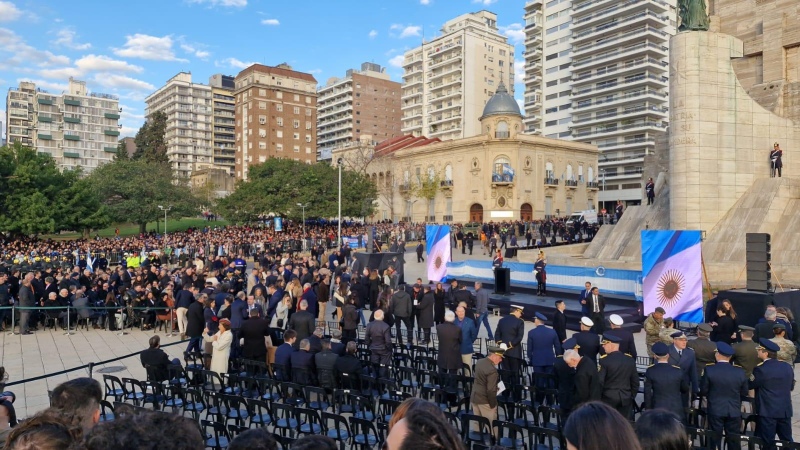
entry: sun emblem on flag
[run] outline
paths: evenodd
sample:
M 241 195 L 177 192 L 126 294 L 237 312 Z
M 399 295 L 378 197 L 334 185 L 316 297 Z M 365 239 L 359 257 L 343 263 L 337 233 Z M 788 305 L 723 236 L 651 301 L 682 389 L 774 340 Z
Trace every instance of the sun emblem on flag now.
M 658 302 L 662 305 L 668 307 L 672 307 L 679 302 L 685 290 L 685 279 L 683 275 L 679 270 L 671 269 L 662 274 L 657 283 L 657 292 Z

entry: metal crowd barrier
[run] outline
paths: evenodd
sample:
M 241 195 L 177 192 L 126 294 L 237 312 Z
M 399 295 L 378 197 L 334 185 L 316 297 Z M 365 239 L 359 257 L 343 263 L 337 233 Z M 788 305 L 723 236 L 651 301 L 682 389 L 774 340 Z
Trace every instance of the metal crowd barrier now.
M 110 331 L 111 320 L 114 320 L 116 314 L 109 314 L 110 310 L 117 311 L 122 310 L 123 314 L 129 311 L 156 311 L 156 323 L 158 320 L 159 312 L 167 311 L 170 317 L 168 326 L 165 335 L 170 336 L 175 336 L 173 332 L 176 308 L 163 307 L 150 308 L 152 307 L 131 307 L 87 306 L 85 309 L 89 311 L 91 315 L 105 310 L 107 312 L 96 319 L 105 318 L 105 330 Z M 45 310 L 58 310 L 66 312 L 66 327 L 64 335 L 72 335 L 71 326 L 71 317 L 75 314 L 79 321 L 87 319 L 86 317 L 80 317 L 80 313 L 84 308 L 77 308 L 71 305 L 65 306 L 41 306 L 23 307 L 15 304 L 11 306 L 0 307 L 0 310 L 11 310 L 11 334 L 20 334 L 14 331 L 14 327 L 19 326 L 17 322 L 17 311 L 28 310 L 33 312 Z M 115 330 L 124 333 L 125 323 L 124 322 L 121 330 Z M 154 333 L 157 331 L 155 325 L 153 328 Z

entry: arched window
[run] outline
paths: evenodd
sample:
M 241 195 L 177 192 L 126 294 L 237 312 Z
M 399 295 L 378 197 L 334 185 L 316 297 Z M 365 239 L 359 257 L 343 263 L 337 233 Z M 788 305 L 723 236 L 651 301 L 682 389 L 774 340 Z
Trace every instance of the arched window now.
M 581 164 L 579 164 L 578 169 L 578 180 L 582 182 L 583 180 L 583 165 Z
M 435 179 L 436 173 L 435 169 L 432 165 L 428 167 L 428 177 L 429 181 L 433 181 Z
M 553 179 L 555 178 L 554 173 L 553 163 L 551 162 L 546 162 L 545 167 L 545 178 L 549 179 Z
M 594 176 L 593 169 L 590 165 L 587 169 L 587 181 L 589 182 L 593 182 L 594 180 Z
M 566 176 L 566 180 L 573 180 L 573 168 L 572 164 L 567 164 Z
M 509 128 L 507 122 L 503 121 L 499 121 L 497 125 L 495 136 L 497 138 L 508 138 L 510 137 Z
M 445 167 L 445 181 L 452 181 L 452 166 L 449 164 L 448 163 Z
M 404 172 L 404 176 L 403 180 L 404 184 L 408 184 L 410 181 L 410 174 L 409 170 L 405 170 Z
M 492 182 L 513 182 L 515 173 L 512 167 L 508 158 L 504 157 L 499 157 L 494 160 L 492 178 Z

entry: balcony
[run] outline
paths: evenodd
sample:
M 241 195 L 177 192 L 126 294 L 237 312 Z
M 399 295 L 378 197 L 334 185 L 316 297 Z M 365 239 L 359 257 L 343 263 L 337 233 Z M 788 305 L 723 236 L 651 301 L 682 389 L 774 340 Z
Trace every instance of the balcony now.
M 80 154 L 76 152 L 63 152 L 63 156 L 66 158 L 80 158 Z
M 413 188 L 412 187 L 411 183 L 403 183 L 399 185 L 399 191 L 402 193 L 407 193 L 411 192 Z
M 37 99 L 37 102 L 42 105 L 52 105 L 54 104 L 53 100 L 45 98 L 41 98 L 41 97 Z
M 38 139 L 43 140 L 49 141 L 53 139 L 51 134 L 43 134 L 39 133 L 41 134 L 37 134 Z
M 565 181 L 564 185 L 569 189 L 577 189 L 578 183 L 578 181 L 576 180 L 565 180 Z
M 64 140 L 73 141 L 81 141 L 80 136 L 76 135 L 65 134 L 64 136 Z
M 578 45 L 582 39 L 588 39 L 595 41 L 606 35 L 610 35 L 619 31 L 620 26 L 642 20 L 646 21 L 648 25 L 652 25 L 657 27 L 666 23 L 669 17 L 662 16 L 650 11 L 644 11 L 616 20 L 581 31 L 574 31 L 572 37 L 573 41 L 573 45 Z
M 595 190 L 595 191 L 599 189 L 599 183 L 595 181 L 589 181 L 591 182 L 587 182 L 586 185 L 587 189 L 591 190 Z
M 104 113 L 104 117 L 107 119 L 117 120 L 120 119 L 120 114 L 112 113 Z
M 117 148 L 115 147 L 104 147 L 104 152 L 109 153 L 115 153 L 117 152 Z
M 441 181 L 440 182 L 440 188 L 443 190 L 448 190 L 452 189 L 453 185 L 453 181 L 451 180 L 443 180 Z
M 78 100 L 69 99 L 65 98 L 64 100 L 64 104 L 68 106 L 75 106 L 79 107 L 81 106 L 81 102 Z
M 46 116 L 40 116 L 42 115 L 38 116 L 38 121 L 42 123 L 52 123 L 53 120 L 52 117 Z
M 81 121 L 80 117 L 66 117 L 66 116 L 62 119 L 67 123 L 79 124 L 82 122 Z
M 551 177 L 548 177 L 544 178 L 544 185 L 547 186 L 555 187 L 559 185 L 559 179 Z
M 591 57 L 580 60 L 573 61 L 572 66 L 574 68 L 587 66 L 586 67 L 604 62 L 612 58 L 617 58 L 627 54 L 642 51 L 654 53 L 663 57 L 666 57 L 668 53 L 668 48 L 665 46 L 647 42 L 646 42 L 613 51 L 607 52 Z
M 104 131 L 104 135 L 118 137 L 120 134 L 121 133 L 117 130 L 109 129 L 105 130 Z

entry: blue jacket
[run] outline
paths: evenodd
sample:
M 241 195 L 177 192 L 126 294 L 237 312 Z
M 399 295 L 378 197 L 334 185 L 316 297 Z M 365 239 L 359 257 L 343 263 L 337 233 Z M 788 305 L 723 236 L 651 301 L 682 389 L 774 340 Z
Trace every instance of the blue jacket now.
M 291 362 L 291 354 L 295 351 L 292 345 L 285 343 L 277 347 L 275 354 L 275 364 L 284 365 L 288 373 L 283 374 L 278 378 L 282 381 L 286 381 L 290 380 Z
M 717 363 L 705 366 L 701 382 L 700 393 L 707 397 L 707 411 L 710 416 L 727 417 L 740 417 L 742 398 L 748 397 L 748 381 L 744 369 L 726 362 L 717 362 Z
M 756 390 L 756 396 L 755 411 L 759 416 L 769 418 L 792 418 L 792 406 L 791 394 L 794 384 L 794 372 L 790 364 L 774 359 L 768 359 L 754 368 L 753 373 L 753 380 L 749 382 L 749 387 Z
M 562 349 L 557 334 L 554 330 L 543 325 L 539 325 L 528 333 L 527 344 L 528 359 L 531 366 L 553 366 L 556 355 L 562 354 Z
M 284 291 L 280 289 L 276 289 L 276 291 L 270 296 L 265 318 L 269 321 L 275 314 L 277 306 L 283 298 Z
M 473 344 L 478 336 L 478 329 L 474 319 L 467 317 L 462 321 L 460 321 L 456 318 L 455 324 L 461 328 L 462 335 L 461 348 L 461 353 L 462 355 L 474 353 Z
M 180 289 L 176 295 L 175 304 L 176 308 L 188 308 L 194 300 L 194 296 L 190 291 L 185 289 Z
M 239 298 L 236 298 L 231 305 L 231 316 L 230 320 L 232 329 L 239 329 L 247 312 L 247 303 Z
M 315 317 L 317 317 L 319 312 L 318 301 L 317 296 L 313 288 L 309 288 L 308 290 L 304 291 L 301 297 L 301 300 L 305 300 L 308 302 L 308 306 L 307 310 Z

